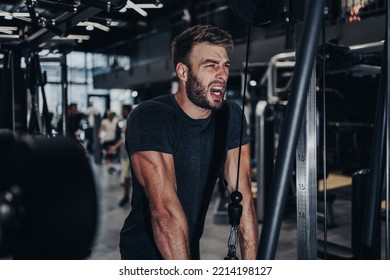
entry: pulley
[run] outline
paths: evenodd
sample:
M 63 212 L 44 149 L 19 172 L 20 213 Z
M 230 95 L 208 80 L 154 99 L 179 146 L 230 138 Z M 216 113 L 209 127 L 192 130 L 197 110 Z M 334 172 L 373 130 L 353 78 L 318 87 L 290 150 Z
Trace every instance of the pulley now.
M 240 19 L 250 25 L 259 27 L 268 26 L 275 23 L 280 22 L 283 14 L 282 9 L 283 1 L 279 0 L 229 0 L 230 7 L 235 15 Z

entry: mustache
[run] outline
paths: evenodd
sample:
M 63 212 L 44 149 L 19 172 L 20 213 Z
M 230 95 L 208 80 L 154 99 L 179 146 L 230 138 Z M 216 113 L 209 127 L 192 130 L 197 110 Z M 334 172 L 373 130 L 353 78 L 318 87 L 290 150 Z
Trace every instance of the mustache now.
M 209 87 L 218 85 L 219 86 L 223 85 L 221 86 L 226 87 L 227 83 L 227 81 L 223 81 L 217 80 L 215 81 L 211 81 L 213 82 L 209 83 Z

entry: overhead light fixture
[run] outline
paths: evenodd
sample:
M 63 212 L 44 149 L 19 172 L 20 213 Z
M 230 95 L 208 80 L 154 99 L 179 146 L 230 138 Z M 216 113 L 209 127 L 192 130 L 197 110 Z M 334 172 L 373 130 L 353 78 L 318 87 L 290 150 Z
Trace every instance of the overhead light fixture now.
M 185 22 L 190 22 L 191 20 L 191 16 L 188 9 L 184 8 L 186 9 L 183 9 L 183 13 L 182 20 L 187 21 Z
M 53 40 L 76 40 L 81 41 L 86 40 L 90 40 L 90 36 L 88 35 L 83 35 L 71 34 L 65 37 L 55 36 L 54 35 Z
M 142 27 L 146 27 L 148 24 L 146 21 L 140 20 L 138 22 L 137 20 L 137 25 Z
M 1 16 L 8 20 L 17 19 L 28 22 L 30 22 L 32 21 L 30 17 L 29 13 L 24 13 L 20 12 L 10 13 L 5 11 L 1 11 L 0 9 L 0 16 Z
M 71 34 L 66 37 L 69 39 L 71 39 L 81 41 L 86 40 L 90 40 L 90 36 L 88 35 L 81 35 Z
M 141 4 L 137 4 L 129 0 L 128 0 L 126 6 L 119 11 L 119 12 L 123 13 L 127 11 L 127 9 L 133 9 L 143 16 L 145 17 L 149 14 L 143 9 L 151 9 L 162 8 L 165 6 L 158 0 L 156 0 L 154 4 L 150 3 Z
M 96 22 L 88 21 L 83 21 L 85 22 L 80 22 L 76 25 L 79 26 L 85 26 L 88 31 L 92 31 L 95 28 L 99 29 L 103 31 L 108 32 L 110 31 L 110 28 L 102 24 Z
M 5 34 L 0 34 L 0 39 L 17 39 L 21 37 L 19 35 Z
M 146 9 L 152 9 L 159 8 L 163 8 L 164 6 L 160 1 L 159 3 L 153 4 L 136 4 L 139 8 Z
M 0 32 L 2 33 L 9 34 L 13 34 L 13 31 L 17 31 L 18 29 L 17 27 L 9 26 L 0 26 Z
M 136 4 L 129 0 L 128 0 L 126 6 L 124 6 L 128 9 L 133 9 L 139 13 L 141 15 L 145 17 L 149 14 L 144 10 L 141 8 Z
M 121 25 L 120 24 L 120 22 L 118 21 L 110 21 L 108 25 L 114 27 Z

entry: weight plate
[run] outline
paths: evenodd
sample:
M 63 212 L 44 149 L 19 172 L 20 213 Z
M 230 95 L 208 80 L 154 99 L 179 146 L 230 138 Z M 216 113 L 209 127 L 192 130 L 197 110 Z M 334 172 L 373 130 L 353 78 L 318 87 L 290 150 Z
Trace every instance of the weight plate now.
M 97 226 L 97 198 L 93 173 L 84 150 L 70 139 L 60 137 L 53 139 L 21 139 L 17 144 L 15 155 L 16 162 L 14 166 L 20 170 L 17 184 L 21 186 L 24 200 L 25 214 L 22 226 L 16 235 L 18 240 L 14 255 L 14 259 L 84 259 L 88 257 L 93 243 Z

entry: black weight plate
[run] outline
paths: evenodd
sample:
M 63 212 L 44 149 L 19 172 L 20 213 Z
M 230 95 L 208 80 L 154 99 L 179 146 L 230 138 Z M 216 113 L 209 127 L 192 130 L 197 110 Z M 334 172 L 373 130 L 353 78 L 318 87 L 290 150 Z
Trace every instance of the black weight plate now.
M 10 158 L 13 156 L 12 151 L 15 144 L 15 137 L 12 131 L 5 129 L 0 129 L 0 191 L 5 190 L 12 184 L 12 177 L 11 172 L 12 172 L 10 164 Z
M 4 207 L 2 212 L 0 214 L 0 257 L 4 257 L 10 255 L 12 251 L 13 239 L 13 218 L 12 203 L 4 198 L 5 194 L 9 189 L 13 183 L 12 169 L 10 164 L 10 160 L 13 155 L 12 153 L 13 147 L 15 144 L 15 137 L 12 131 L 5 129 L 0 129 L 0 203 L 1 207 Z M 11 211 L 4 211 L 4 209 L 8 209 Z
M 87 258 L 93 243 L 97 226 L 97 197 L 94 178 L 89 162 L 84 150 L 74 142 L 66 138 L 56 138 L 54 139 L 23 139 L 19 141 L 16 154 L 20 171 L 19 184 L 23 188 L 25 211 L 25 219 L 22 227 L 17 235 L 19 247 L 15 249 L 14 259 L 82 259 Z

